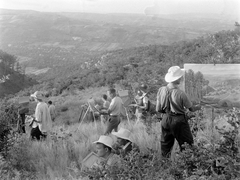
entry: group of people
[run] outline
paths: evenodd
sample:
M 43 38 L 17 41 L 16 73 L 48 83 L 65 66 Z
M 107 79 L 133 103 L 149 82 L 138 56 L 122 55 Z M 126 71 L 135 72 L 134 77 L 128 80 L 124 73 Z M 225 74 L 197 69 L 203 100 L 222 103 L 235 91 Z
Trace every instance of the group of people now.
M 161 152 L 164 157 L 169 157 L 172 148 L 174 144 L 175 139 L 178 141 L 181 151 L 184 143 L 193 144 L 193 139 L 187 119 L 185 115 L 186 110 L 194 111 L 202 109 L 200 106 L 194 106 L 184 91 L 180 90 L 179 86 L 183 79 L 183 76 L 185 71 L 178 66 L 171 66 L 165 76 L 165 80 L 168 84 L 158 89 L 157 98 L 155 111 L 158 113 L 162 113 L 161 130 Z M 121 150 L 127 150 L 123 148 L 127 144 L 129 145 L 127 151 L 131 150 L 132 142 L 129 138 L 131 134 L 129 130 L 121 128 L 118 132 L 118 127 L 121 121 L 121 116 L 123 105 L 123 101 L 117 94 L 115 89 L 112 88 L 108 90 L 108 95 L 111 99 L 111 103 L 107 101 L 107 95 L 103 95 L 103 108 L 99 110 L 100 115 L 106 120 L 106 129 L 103 135 L 100 136 L 99 140 L 94 142 L 96 144 L 97 154 L 102 157 L 111 165 L 114 161 L 115 157 L 112 149 L 120 149 L 116 147 L 114 148 L 114 144 L 113 139 L 108 135 L 112 133 L 118 138 L 117 143 Z M 48 106 L 43 100 L 43 95 L 38 91 L 31 95 L 37 103 L 34 119 L 31 124 L 32 129 L 31 132 L 31 137 L 39 140 L 41 137 L 45 138 L 52 125 L 52 121 L 56 117 L 55 108 L 50 101 Z M 148 86 L 144 85 L 141 85 L 138 90 L 135 99 L 137 107 L 136 110 L 137 121 L 145 120 L 149 114 L 148 112 L 149 108 L 149 99 L 147 93 Z
M 48 103 L 45 103 L 44 100 L 45 98 L 41 92 L 37 91 L 35 93 L 30 96 L 37 103 L 33 117 L 31 117 L 31 121 L 29 125 L 31 129 L 30 135 L 32 139 L 40 140 L 42 137 L 42 139 L 46 138 L 47 134 L 50 130 L 52 127 L 52 122 L 56 117 L 56 112 L 55 107 L 52 102 L 53 101 L 48 101 Z M 26 133 L 25 128 L 25 123 L 26 115 L 29 114 L 29 100 L 25 102 L 20 104 L 20 107 L 18 113 L 19 115 L 20 129 L 22 133 Z
M 97 141 L 93 142 L 96 146 L 96 149 L 97 155 L 101 158 L 93 164 L 92 168 L 97 167 L 101 167 L 103 162 L 104 163 L 109 166 L 119 166 L 120 164 L 120 157 L 124 157 L 125 156 L 135 147 L 138 149 L 136 145 L 132 142 L 131 138 L 130 140 L 131 133 L 128 129 L 122 128 L 121 128 L 116 132 L 112 132 L 111 134 L 117 138 L 116 143 L 114 143 L 114 141 L 112 137 L 108 135 L 101 135 Z
M 202 108 L 198 105 L 194 106 L 188 97 L 185 92 L 180 89 L 179 86 L 183 80 L 183 76 L 186 71 L 178 66 L 173 66 L 168 69 L 168 71 L 165 76 L 165 80 L 168 84 L 165 86 L 159 88 L 156 99 L 157 99 L 155 108 L 156 112 L 162 114 L 161 129 L 161 148 L 162 156 L 168 158 L 170 155 L 174 144 L 175 138 L 180 146 L 180 150 L 184 150 L 183 144 L 187 143 L 191 145 L 193 144 L 193 138 L 188 121 L 186 115 L 186 109 L 193 112 Z M 117 129 L 120 122 L 119 116 L 122 103 L 120 98 L 116 96 L 116 91 L 113 89 L 109 90 L 112 100 L 109 107 L 104 114 L 110 115 L 105 133 L 100 137 L 98 141 L 93 143 L 97 143 L 97 151 L 99 156 L 107 159 L 108 155 L 105 156 L 101 154 L 103 151 L 112 153 L 112 141 L 108 134 L 112 132 L 113 136 L 114 135 L 118 135 L 124 132 L 128 134 L 126 129 L 120 129 L 118 133 Z M 137 107 L 136 110 L 137 121 L 145 120 L 149 114 L 147 110 L 149 109 L 149 100 L 147 94 L 147 85 L 141 85 L 139 89 L 135 98 Z M 126 135 L 123 141 L 125 145 L 130 142 L 132 143 Z M 119 139 L 117 144 L 121 144 Z M 111 131 L 115 130 L 115 132 Z

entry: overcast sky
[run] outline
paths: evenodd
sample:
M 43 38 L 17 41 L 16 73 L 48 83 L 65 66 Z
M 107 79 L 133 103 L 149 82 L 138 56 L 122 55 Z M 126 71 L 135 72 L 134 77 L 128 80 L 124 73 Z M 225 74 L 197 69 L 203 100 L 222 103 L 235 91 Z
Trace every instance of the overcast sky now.
M 226 16 L 234 16 L 240 19 L 240 0 L 0 0 L 0 8 L 15 9 L 27 9 L 41 11 L 66 11 L 70 12 L 74 11 L 81 12 L 106 13 L 124 13 L 157 14 L 166 14 L 189 13 L 213 13 Z

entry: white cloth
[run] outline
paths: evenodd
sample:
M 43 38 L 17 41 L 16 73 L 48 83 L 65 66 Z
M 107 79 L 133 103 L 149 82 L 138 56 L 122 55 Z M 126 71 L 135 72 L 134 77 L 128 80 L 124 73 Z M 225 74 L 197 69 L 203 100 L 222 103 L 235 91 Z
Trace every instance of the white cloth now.
M 38 125 L 41 132 L 49 132 L 52 127 L 52 122 L 49 109 L 47 104 L 44 102 L 39 102 L 36 107 L 35 112 L 35 117 L 37 121 L 41 121 L 40 122 L 36 124 Z
M 122 99 L 120 97 L 116 96 L 112 99 L 112 100 L 109 107 L 108 111 L 110 112 L 110 115 L 120 115 L 122 111 L 123 105 Z

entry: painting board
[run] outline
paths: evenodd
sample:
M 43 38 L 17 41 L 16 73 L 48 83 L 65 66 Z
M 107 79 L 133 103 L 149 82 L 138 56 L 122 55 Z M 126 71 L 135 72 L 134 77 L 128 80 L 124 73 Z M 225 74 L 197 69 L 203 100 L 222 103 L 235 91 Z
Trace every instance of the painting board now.
M 118 91 L 118 94 L 119 96 L 122 100 L 125 107 L 129 105 L 131 102 L 131 101 L 129 97 L 129 91 L 127 90 L 122 90 Z
M 184 64 L 184 68 L 186 71 L 184 79 L 184 89 L 192 101 L 205 102 L 203 103 L 214 104 L 218 107 L 240 107 L 240 64 Z
M 19 103 L 20 104 L 24 104 L 29 103 L 30 98 L 28 97 L 30 96 L 22 96 L 24 97 L 19 97 L 18 101 Z
M 95 162 L 100 161 L 104 160 L 103 159 L 93 152 L 89 153 L 82 161 L 82 170 L 84 170 L 84 168 L 91 168 Z
M 88 100 L 88 104 L 90 108 L 93 112 L 99 112 L 100 114 L 100 111 L 95 107 L 95 103 L 93 99 L 89 99 L 91 100 Z

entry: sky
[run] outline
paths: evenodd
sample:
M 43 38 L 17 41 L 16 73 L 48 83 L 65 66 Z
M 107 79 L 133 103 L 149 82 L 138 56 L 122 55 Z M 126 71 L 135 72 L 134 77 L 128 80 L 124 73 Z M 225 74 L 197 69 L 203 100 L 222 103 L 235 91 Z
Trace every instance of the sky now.
M 224 16 L 234 16 L 240 20 L 240 0 L 0 0 L 0 8 L 11 9 L 24 9 L 41 11 L 56 12 L 80 12 L 103 13 L 134 13 L 151 15 L 156 14 L 167 14 L 190 13 L 211 13 L 218 14 Z

